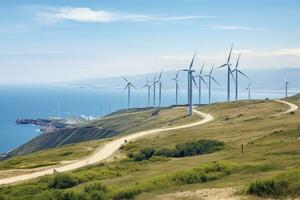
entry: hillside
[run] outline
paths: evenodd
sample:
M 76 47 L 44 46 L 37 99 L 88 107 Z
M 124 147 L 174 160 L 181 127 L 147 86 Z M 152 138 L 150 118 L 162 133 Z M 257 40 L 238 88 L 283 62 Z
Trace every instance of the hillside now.
M 296 197 L 300 195 L 300 174 L 299 163 L 300 159 L 299 128 L 300 111 L 296 110 L 287 114 L 277 115 L 289 109 L 287 105 L 279 102 L 264 100 L 256 100 L 254 101 L 241 101 L 237 103 L 219 103 L 198 107 L 196 109 L 214 116 L 215 120 L 202 125 L 155 133 L 138 139 L 123 146 L 119 152 L 113 155 L 113 159 L 68 173 L 61 173 L 44 177 L 24 183 L 9 187 L 1 186 L 0 191 L 0 199 L 122 199 L 197 199 L 215 197 L 219 195 L 225 199 L 257 199 L 257 196 L 266 197 L 283 197 L 287 196 Z M 156 122 L 147 115 L 142 117 L 144 112 L 136 113 L 139 125 L 129 121 L 127 112 L 118 113 L 118 120 L 114 119 L 114 114 L 106 117 L 107 123 L 117 124 L 122 122 L 122 134 L 128 134 L 140 130 L 169 125 L 185 124 L 190 122 L 188 117 L 184 117 L 186 109 L 182 109 L 182 115 L 177 115 L 180 109 L 172 109 L 164 110 L 165 115 L 159 115 Z M 295 96 L 285 100 L 300 106 L 300 96 Z M 243 152 L 240 151 L 243 144 Z M 173 119 L 182 119 L 177 121 Z
M 138 131 L 153 128 L 174 126 L 174 124 L 181 124 L 187 121 L 195 121 L 197 117 L 187 119 L 185 113 L 186 113 L 186 109 L 182 107 L 169 107 L 171 108 L 151 109 L 141 109 L 121 110 L 110 114 L 100 119 L 75 125 L 58 131 L 46 132 L 40 135 L 23 145 L 8 153 L 6 158 L 10 158 L 4 162 L 0 162 L 0 166 L 9 166 L 15 168 L 23 168 L 29 165 L 23 162 L 28 160 L 24 157 L 11 158 L 11 157 L 20 156 L 36 152 L 35 158 L 39 157 L 46 154 L 42 152 L 38 153 L 40 151 L 51 149 L 52 153 L 59 147 L 64 147 L 66 151 L 58 150 L 62 155 L 79 148 L 81 144 L 75 145 L 78 143 L 90 141 L 96 141 L 100 139 L 107 139 L 116 136 L 124 135 Z M 85 155 L 95 149 L 93 147 L 96 143 L 86 143 L 90 144 L 91 148 L 82 148 L 78 154 L 81 155 L 81 154 Z M 55 159 L 51 161 L 43 162 L 39 164 L 44 166 L 56 164 L 59 159 Z M 81 157 L 79 156 L 75 156 L 72 152 L 72 159 Z M 56 152 L 56 157 L 60 157 Z M 31 157 L 30 154 L 27 158 Z

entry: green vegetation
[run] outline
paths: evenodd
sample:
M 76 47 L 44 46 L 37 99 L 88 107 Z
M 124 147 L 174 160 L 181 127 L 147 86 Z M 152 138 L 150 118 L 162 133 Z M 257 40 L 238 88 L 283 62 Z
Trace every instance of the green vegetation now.
M 137 199 L 150 200 L 168 193 L 207 188 L 235 187 L 246 192 L 242 195 L 249 195 L 250 199 L 258 197 L 252 195 L 264 197 L 272 197 L 299 196 L 300 186 L 299 180 L 300 144 L 298 138 L 300 134 L 298 128 L 299 124 L 300 112 L 274 117 L 270 116 L 289 109 L 286 105 L 271 101 L 240 101 L 236 103 L 219 103 L 197 108 L 203 112 L 210 113 L 215 117 L 215 121 L 199 126 L 157 133 L 136 140 L 125 145 L 112 161 L 98 164 L 68 173 L 74 179 L 79 181 L 74 186 L 63 189 L 55 188 L 49 188 L 49 184 L 54 181 L 55 176 L 49 176 L 12 186 L 6 186 L 0 187 L 0 199 L 19 200 L 49 199 L 53 200 L 70 199 Z M 157 117 L 156 122 L 162 119 L 158 115 L 165 113 L 165 120 L 176 118 L 174 112 L 181 109 L 176 108 L 169 114 L 174 116 L 167 116 L 167 110 L 141 117 L 143 119 L 149 117 L 153 119 Z M 124 117 L 120 123 L 129 128 L 131 121 L 126 123 L 126 111 L 117 114 Z M 139 156 L 136 157 L 143 162 L 134 162 L 126 156 L 130 154 Z M 287 100 L 300 106 L 300 97 L 294 97 Z M 182 117 L 173 124 L 169 121 L 168 126 L 189 121 L 184 117 Z M 149 128 L 147 123 L 138 125 L 143 129 Z M 208 151 L 197 156 L 197 152 L 204 152 L 203 148 Z M 244 147 L 245 152 L 241 153 L 241 143 Z M 133 124 L 133 129 L 138 130 L 137 125 Z M 115 118 L 111 124 L 118 123 Z
M 199 140 L 197 141 L 193 141 L 179 144 L 175 146 L 175 149 L 163 149 L 159 150 L 154 154 L 158 156 L 175 157 L 181 157 L 194 156 L 203 154 L 210 153 L 223 149 L 224 143 L 219 141 L 211 140 Z
M 128 157 L 131 158 L 135 161 L 139 161 L 148 160 L 153 156 L 175 157 L 183 157 L 200 155 L 208 153 L 210 153 L 223 149 L 224 143 L 219 141 L 211 140 L 200 140 L 196 141 L 192 141 L 184 143 L 178 144 L 176 145 L 174 149 L 164 149 L 156 150 L 150 147 L 147 147 L 142 149 L 137 153 L 132 152 L 132 151 L 128 153 Z M 128 143 L 129 147 L 125 147 L 125 149 L 128 149 L 133 148 L 132 144 Z
M 48 187 L 50 188 L 57 189 L 63 189 L 72 187 L 77 185 L 81 183 L 83 180 L 71 174 L 64 173 L 66 174 L 59 174 L 55 176 L 53 180 L 49 183 Z
M 11 158 L 7 160 L 0 161 L 0 170 L 17 169 L 31 169 L 35 168 L 48 166 L 60 164 L 60 161 L 71 161 L 88 155 L 101 145 L 105 141 L 91 141 L 87 142 L 81 142 L 83 143 L 64 145 L 64 146 L 38 152 L 22 156 L 18 156 Z
M 256 180 L 255 182 L 251 183 L 247 190 L 247 193 L 253 195 L 268 197 L 276 197 L 288 195 L 288 196 L 299 195 L 300 193 L 300 170 L 298 169 L 296 170 L 290 170 L 287 172 L 281 174 L 273 178 L 269 179 Z

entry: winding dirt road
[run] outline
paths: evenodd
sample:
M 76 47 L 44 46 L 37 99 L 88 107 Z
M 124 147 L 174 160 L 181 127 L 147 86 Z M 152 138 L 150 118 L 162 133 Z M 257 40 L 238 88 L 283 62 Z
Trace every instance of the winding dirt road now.
M 28 174 L 22 175 L 18 175 L 18 176 L 0 179 L 0 185 L 10 184 L 24 181 L 36 178 L 47 175 L 54 174 L 54 168 L 56 172 L 64 172 L 73 170 L 84 167 L 88 165 L 96 163 L 104 160 L 108 158 L 122 146 L 125 142 L 125 140 L 128 142 L 144 136 L 160 132 L 182 129 L 191 127 L 207 123 L 213 120 L 214 118 L 212 115 L 201 112 L 194 109 L 193 108 L 193 112 L 198 115 L 202 116 L 202 119 L 200 121 L 184 125 L 174 127 L 166 128 L 162 128 L 139 132 L 128 135 L 107 143 L 104 147 L 97 150 L 91 155 L 83 159 L 67 165 L 62 166 L 39 171 Z
M 290 113 L 291 112 L 296 111 L 298 108 L 298 106 L 292 103 L 286 101 L 280 100 L 274 100 L 274 101 L 288 105 L 288 106 L 291 108 L 286 111 L 273 115 L 273 116 L 277 116 Z

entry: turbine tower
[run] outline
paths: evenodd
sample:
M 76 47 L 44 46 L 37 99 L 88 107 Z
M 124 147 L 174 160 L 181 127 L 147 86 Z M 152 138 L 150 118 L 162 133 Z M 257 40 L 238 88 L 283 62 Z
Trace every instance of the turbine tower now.
M 205 63 L 203 63 L 202 67 L 198 75 L 197 75 L 193 77 L 198 77 L 198 93 L 199 97 L 198 95 L 199 101 L 199 105 L 201 105 L 202 91 L 201 92 L 202 88 L 202 80 L 203 82 L 207 87 L 207 85 L 203 77 L 203 75 L 202 75 Z
M 148 97 L 147 101 L 148 105 L 148 109 L 150 106 L 150 96 L 151 84 L 150 86 L 149 81 L 147 77 L 147 82 L 144 86 L 143 88 L 147 87 Z
M 153 85 L 152 83 L 153 87 L 153 108 L 155 108 L 156 104 L 156 82 L 157 84 L 156 78 L 157 74 L 155 74 L 153 81 Z
M 211 102 L 211 80 L 213 80 L 216 84 L 220 86 L 220 85 L 212 75 L 213 70 L 214 68 L 214 64 L 211 69 L 209 74 L 204 76 L 208 77 L 208 81 L 209 93 L 208 98 L 209 96 L 208 103 L 209 105 Z
M 288 87 L 289 81 L 288 83 L 287 79 L 285 79 L 285 98 L 289 97 L 288 96 Z
M 162 74 L 162 70 L 161 70 L 158 81 L 157 81 L 159 84 L 159 107 L 161 107 L 161 103 L 162 91 L 162 83 L 161 78 Z
M 251 87 L 252 81 L 249 81 L 249 83 L 246 89 L 247 91 L 248 89 L 248 100 L 252 99 L 251 98 Z
M 126 82 L 127 83 L 124 89 L 125 91 L 127 88 L 128 94 L 128 109 L 130 109 L 131 97 L 131 87 L 135 88 L 136 89 L 134 85 L 124 77 L 122 75 L 122 77 Z
M 178 70 L 176 75 L 175 78 L 171 79 L 174 81 L 175 81 L 175 88 L 176 92 L 175 92 L 176 94 L 175 99 L 176 97 L 175 102 L 177 106 L 178 104 L 178 92 L 179 88 L 178 81 L 178 76 L 180 71 Z
M 230 62 L 233 46 L 232 44 L 230 51 L 227 61 L 227 62 L 219 67 L 218 66 L 218 70 L 220 68 L 227 67 L 227 102 L 231 101 L 230 100 L 230 77 L 231 75 L 233 79 L 234 79 L 230 66 L 231 66 Z
M 184 69 L 181 71 L 186 71 L 188 76 L 188 115 L 191 116 L 192 116 L 193 103 L 192 102 L 192 83 L 195 82 L 193 83 L 197 86 L 196 82 L 194 78 L 193 73 L 195 70 L 192 69 L 194 61 L 196 54 L 196 52 L 195 52 L 189 67 L 188 69 Z
M 239 62 L 241 54 L 242 53 L 240 53 L 237 60 L 235 68 L 232 72 L 235 72 L 235 101 L 239 100 L 238 99 L 238 75 L 240 74 L 246 77 L 246 78 L 250 78 L 248 76 L 243 73 L 243 72 L 238 69 Z

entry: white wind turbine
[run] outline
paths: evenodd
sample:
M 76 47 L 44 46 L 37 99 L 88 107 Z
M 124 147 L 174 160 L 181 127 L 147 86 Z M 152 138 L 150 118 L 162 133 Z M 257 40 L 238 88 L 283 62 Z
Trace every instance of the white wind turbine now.
M 176 94 L 175 98 L 175 102 L 177 106 L 178 104 L 178 89 L 179 91 L 178 77 L 180 71 L 178 70 L 176 75 L 175 78 L 171 79 L 174 81 L 175 81 L 175 91 L 176 89 L 175 94 L 176 92 L 175 96 Z
M 124 89 L 125 91 L 127 88 L 128 94 L 128 110 L 130 108 L 131 100 L 131 87 L 135 88 L 136 89 L 134 85 L 124 77 L 122 75 L 122 77 L 126 82 L 127 83 Z
M 148 97 L 147 95 L 148 98 L 147 99 L 148 107 L 150 107 L 150 96 L 151 84 L 150 86 L 149 81 L 147 77 L 147 81 L 143 88 L 147 87 Z
M 287 79 L 284 79 L 285 83 L 285 98 L 289 97 L 288 96 L 288 85 L 289 83 Z
M 239 100 L 238 99 L 238 75 L 240 74 L 247 78 L 249 78 L 248 76 L 243 73 L 243 72 L 238 69 L 240 57 L 241 55 L 241 53 L 240 53 L 237 60 L 235 68 L 232 72 L 235 72 L 235 101 Z
M 247 91 L 248 89 L 248 100 L 252 99 L 251 98 L 251 87 L 252 81 L 249 81 L 249 83 L 246 89 Z
M 208 77 L 208 83 L 209 91 L 208 89 L 209 93 L 209 96 L 208 94 L 209 99 L 208 100 L 208 104 L 212 103 L 211 102 L 211 80 L 213 80 L 216 84 L 220 86 L 220 85 L 212 75 L 213 70 L 214 68 L 214 64 L 211 69 L 209 74 L 204 76 Z
M 198 75 L 194 76 L 194 77 L 198 77 L 198 93 L 199 97 L 198 95 L 199 101 L 199 105 L 201 105 L 202 91 L 202 80 L 203 82 L 207 87 L 207 85 L 203 77 L 205 76 L 202 75 L 205 63 L 203 63 L 202 67 Z
M 227 62 L 219 67 L 218 66 L 218 70 L 220 68 L 227 67 L 227 102 L 231 101 L 230 100 L 230 77 L 231 75 L 234 80 L 234 78 L 230 67 L 231 65 L 230 61 L 233 47 L 233 46 L 232 44 L 230 51 L 227 61 Z
M 192 112 L 193 106 L 192 97 L 193 83 L 192 85 L 193 81 L 196 86 L 197 86 L 196 82 L 193 75 L 193 71 L 194 72 L 196 71 L 192 69 L 194 61 L 196 54 L 196 52 L 195 52 L 189 67 L 190 68 L 184 69 L 181 71 L 186 71 L 188 76 L 188 115 L 191 116 L 192 116 Z
M 156 104 L 156 82 L 157 84 L 156 78 L 157 74 L 155 74 L 153 81 L 153 85 L 152 83 L 153 87 L 153 108 L 155 108 Z
M 161 70 L 158 81 L 159 85 L 159 107 L 161 107 L 162 92 L 162 83 L 161 78 L 162 74 L 162 70 Z

